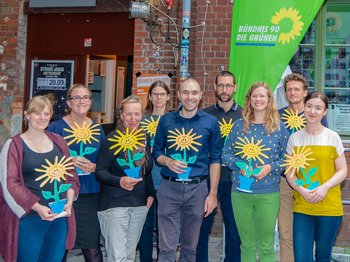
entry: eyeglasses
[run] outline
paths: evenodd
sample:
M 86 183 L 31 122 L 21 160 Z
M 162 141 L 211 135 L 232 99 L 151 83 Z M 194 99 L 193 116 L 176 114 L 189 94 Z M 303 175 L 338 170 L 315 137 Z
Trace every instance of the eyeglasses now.
M 73 96 L 69 98 L 69 100 L 73 100 L 74 102 L 78 102 L 82 101 L 87 102 L 91 100 L 91 97 L 86 95 L 82 97 L 78 96 Z
M 162 98 L 166 96 L 168 94 L 166 93 L 152 93 L 150 94 L 154 97 L 162 97 Z
M 235 85 L 231 84 L 223 84 L 221 83 L 216 85 L 218 89 L 224 89 L 225 86 L 227 90 L 228 88 L 228 90 L 234 88 Z

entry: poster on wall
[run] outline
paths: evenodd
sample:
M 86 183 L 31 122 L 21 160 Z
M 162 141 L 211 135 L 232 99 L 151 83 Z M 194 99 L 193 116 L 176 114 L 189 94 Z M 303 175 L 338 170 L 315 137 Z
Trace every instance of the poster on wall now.
M 67 89 L 73 84 L 74 64 L 74 60 L 32 60 L 31 66 L 30 85 L 30 97 L 38 95 L 46 95 L 53 103 L 54 112 L 52 120 L 57 120 L 61 118 L 65 115 L 66 95 Z
M 344 119 L 348 119 L 348 118 L 350 114 L 350 105 L 346 104 L 330 104 L 329 109 L 327 116 L 328 123 L 330 128 L 336 132 L 340 132 L 343 134 L 349 134 L 350 126 L 350 121 L 344 121 Z

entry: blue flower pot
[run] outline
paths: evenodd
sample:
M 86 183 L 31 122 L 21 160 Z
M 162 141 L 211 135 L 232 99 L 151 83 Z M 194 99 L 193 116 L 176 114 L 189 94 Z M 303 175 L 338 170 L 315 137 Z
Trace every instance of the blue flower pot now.
M 256 180 L 253 178 L 248 177 L 240 175 L 239 174 L 240 183 L 239 187 L 236 188 L 237 190 L 248 193 L 252 193 L 252 190 L 250 190 L 252 183 Z
M 50 201 L 49 206 L 54 214 L 58 214 L 62 212 L 63 210 L 64 212 L 64 206 L 66 203 L 66 199 L 61 199 L 61 200 L 53 202 L 51 202 Z
M 136 168 L 126 169 L 123 170 L 125 174 L 129 177 L 136 178 L 140 178 L 140 171 L 141 167 L 134 167 Z
M 182 174 L 178 174 L 179 180 L 189 180 L 189 176 L 192 169 L 193 168 L 190 167 L 186 168 L 184 172 Z
M 89 173 L 87 173 L 80 169 L 81 168 L 76 167 L 76 171 L 78 175 L 78 176 L 89 175 L 91 174 Z
M 310 190 L 312 190 L 318 187 L 320 183 L 319 181 L 315 181 L 317 182 L 310 183 L 308 187 L 306 187 Z

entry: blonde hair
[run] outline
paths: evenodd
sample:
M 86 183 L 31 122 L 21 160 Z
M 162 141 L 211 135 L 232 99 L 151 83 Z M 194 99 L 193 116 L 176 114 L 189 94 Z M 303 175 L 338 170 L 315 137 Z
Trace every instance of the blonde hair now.
M 277 130 L 279 130 L 280 126 L 280 119 L 279 117 L 277 108 L 274 101 L 274 97 L 272 92 L 267 83 L 263 82 L 257 82 L 252 85 L 249 90 L 245 98 L 245 102 L 242 114 L 244 122 L 244 129 L 243 127 L 244 132 L 246 132 L 250 123 L 255 119 L 254 112 L 254 110 L 251 105 L 251 98 L 252 92 L 256 89 L 260 87 L 264 87 L 267 91 L 268 98 L 268 102 L 266 110 L 265 121 L 265 127 L 269 134 Z
M 119 129 L 123 126 L 122 123 L 120 115 L 124 110 L 125 105 L 128 104 L 135 103 L 139 103 L 141 106 L 141 111 L 142 115 L 144 111 L 143 108 L 143 104 L 141 100 L 138 96 L 134 95 L 130 95 L 121 101 L 121 105 L 120 106 L 117 110 L 116 114 L 117 128 L 119 128 Z
M 25 109 L 26 114 L 37 113 L 43 112 L 42 111 L 46 108 L 44 107 L 48 107 L 50 114 L 50 118 L 53 114 L 53 108 L 50 100 L 45 96 L 33 96 L 27 103 Z

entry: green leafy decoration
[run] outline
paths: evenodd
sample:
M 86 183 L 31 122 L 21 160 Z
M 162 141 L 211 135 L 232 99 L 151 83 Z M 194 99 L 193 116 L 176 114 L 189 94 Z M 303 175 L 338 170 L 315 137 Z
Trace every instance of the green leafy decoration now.
M 132 161 L 136 161 L 142 159 L 144 157 L 144 153 L 135 153 L 132 158 Z
M 308 176 L 309 178 L 313 176 L 313 174 L 314 176 L 317 171 L 318 167 L 313 167 L 315 168 L 310 168 L 308 171 Z
M 306 181 L 300 180 L 295 180 L 295 182 L 298 186 L 302 186 L 307 183 L 304 182 Z
M 175 160 L 181 160 L 182 162 L 182 158 L 181 154 L 174 154 L 169 156 L 171 157 L 171 158 Z
M 49 191 L 44 191 L 43 189 L 42 193 L 43 197 L 47 200 L 51 198 L 53 198 L 53 196 L 51 192 Z
M 261 172 L 262 168 L 255 168 L 252 172 L 253 175 L 255 176 L 259 174 Z
M 84 151 L 84 155 L 90 154 L 94 153 L 97 149 L 97 148 L 90 147 L 86 147 Z
M 118 158 L 116 159 L 118 164 L 121 166 L 125 166 L 127 164 L 125 159 Z
M 71 150 L 70 148 L 69 153 L 70 151 L 70 156 L 75 157 L 79 156 L 78 155 L 78 154 L 75 150 Z
M 59 192 L 62 193 L 66 192 L 72 185 L 73 184 L 61 184 L 59 188 Z
M 197 158 L 197 156 L 191 156 L 193 157 L 189 157 L 188 163 L 190 164 L 194 164 Z
M 248 169 L 248 165 L 244 162 L 235 162 L 236 166 L 237 166 L 241 169 L 247 171 Z

